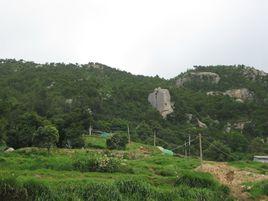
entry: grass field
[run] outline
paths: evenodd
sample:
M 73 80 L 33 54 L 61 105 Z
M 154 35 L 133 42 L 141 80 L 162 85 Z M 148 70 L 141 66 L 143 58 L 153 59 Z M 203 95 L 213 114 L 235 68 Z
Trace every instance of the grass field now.
M 252 161 L 233 161 L 235 162 L 230 162 L 229 164 L 240 169 L 253 171 L 261 174 L 268 174 L 268 165 L 267 163 L 263 163 Z
M 105 149 L 105 140 L 97 137 L 87 137 L 87 149 L 53 149 L 49 156 L 45 149 L 31 148 L 26 148 L 17 150 L 11 153 L 0 153 L 0 197 L 7 201 L 14 200 L 97 200 L 120 200 L 133 201 L 144 200 L 148 201 L 157 200 L 161 201 L 186 200 L 232 200 L 229 195 L 229 191 L 227 187 L 220 185 L 210 174 L 193 171 L 199 164 L 198 160 L 163 155 L 154 147 L 142 144 L 132 143 L 127 147 L 126 151 L 112 151 Z

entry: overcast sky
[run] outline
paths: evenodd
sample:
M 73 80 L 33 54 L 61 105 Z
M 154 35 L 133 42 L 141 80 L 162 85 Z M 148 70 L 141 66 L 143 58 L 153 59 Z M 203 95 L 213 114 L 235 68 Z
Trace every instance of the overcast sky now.
M 167 78 L 173 77 L 194 65 L 239 64 L 249 65 L 268 72 L 268 0 L 262 0 L 123 0 L 0 0 L 0 58 L 12 58 L 21 59 L 44 63 L 44 62 L 87 63 L 91 61 L 101 63 L 137 74 L 156 75 Z

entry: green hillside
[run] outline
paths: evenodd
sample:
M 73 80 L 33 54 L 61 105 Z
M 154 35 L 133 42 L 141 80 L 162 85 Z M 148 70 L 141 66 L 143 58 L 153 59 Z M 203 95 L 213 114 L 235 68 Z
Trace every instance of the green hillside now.
M 56 146 L 64 148 L 67 144 L 74 148 L 84 147 L 85 143 L 82 138 L 82 134 L 87 134 L 91 124 L 93 129 L 108 132 L 126 132 L 129 123 L 132 140 L 149 144 L 153 144 L 153 131 L 157 132 L 157 145 L 172 149 L 188 140 L 189 134 L 193 140 L 200 131 L 204 137 L 204 149 L 209 153 L 204 156 L 214 160 L 230 160 L 233 158 L 215 158 L 209 157 L 218 151 L 209 146 L 214 143 L 229 153 L 235 155 L 238 159 L 250 157 L 254 154 L 267 154 L 268 118 L 268 76 L 254 75 L 255 70 L 244 66 L 210 66 L 206 67 L 198 66 L 169 80 L 163 79 L 157 76 L 151 77 L 130 74 L 98 63 L 81 64 L 70 64 L 56 63 L 38 64 L 31 62 L 11 60 L 0 60 L 0 138 L 3 145 L 16 148 L 34 146 L 33 137 L 39 127 L 52 124 L 59 132 L 59 140 Z M 158 111 L 152 107 L 148 101 L 148 95 L 157 87 L 168 89 L 171 96 L 171 100 L 174 104 L 174 112 L 168 115 L 166 119 L 162 118 Z M 207 80 L 193 79 L 181 87 L 176 86 L 176 80 L 190 72 L 208 72 L 217 73 L 221 78 L 218 84 L 214 84 Z M 212 91 L 223 92 L 227 90 L 239 88 L 247 88 L 253 95 L 252 99 L 242 103 L 229 96 L 223 95 L 210 96 L 205 93 Z M 197 127 L 197 118 L 208 126 L 205 130 Z M 191 154 L 198 154 L 198 146 L 192 145 Z M 179 154 L 185 153 L 183 149 L 175 149 Z M 243 129 L 236 127 L 238 123 L 243 123 Z

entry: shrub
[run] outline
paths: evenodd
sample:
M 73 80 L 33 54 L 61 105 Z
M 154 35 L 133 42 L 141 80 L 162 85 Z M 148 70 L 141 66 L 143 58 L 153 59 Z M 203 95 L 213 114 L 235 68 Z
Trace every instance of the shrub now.
M 152 189 L 150 185 L 141 181 L 136 180 L 132 179 L 127 179 L 129 180 L 122 180 L 117 182 L 116 184 L 118 188 L 120 193 L 125 194 L 129 197 L 129 196 L 137 198 L 135 199 L 137 200 L 147 200 L 152 194 Z
M 48 152 L 49 153 L 52 146 L 54 146 L 59 140 L 59 133 L 56 127 L 49 125 L 43 127 L 39 127 L 33 137 L 34 137 L 33 140 L 34 144 L 40 147 L 44 147 L 47 148 Z
M 22 185 L 21 183 L 18 183 L 14 177 L 9 177 L 11 178 L 1 178 L 0 183 L 0 196 L 1 200 L 15 201 L 19 200 L 22 201 L 26 201 L 28 196 L 27 191 Z
M 5 150 L 7 147 L 5 143 L 5 142 L 0 140 L 0 152 Z
M 62 144 L 64 147 L 71 148 L 80 148 L 85 146 L 85 141 L 82 135 L 83 131 L 82 129 L 76 128 L 71 128 L 73 127 L 65 129 L 64 141 L 63 139 Z
M 103 156 L 97 156 L 83 157 L 76 160 L 73 164 L 74 168 L 77 170 L 84 172 L 115 172 L 119 171 L 120 167 L 120 160 L 113 158 L 108 157 L 105 155 Z
M 112 149 L 125 149 L 128 142 L 128 139 L 126 135 L 122 134 L 114 134 L 114 135 L 106 140 L 106 142 L 107 148 Z
M 255 198 L 257 198 L 261 196 L 268 196 L 268 180 L 263 180 L 265 181 L 261 181 L 254 183 L 253 184 L 253 185 L 249 191 L 251 195 Z
M 83 191 L 82 196 L 84 200 L 91 201 L 120 201 L 122 200 L 121 197 L 120 193 L 114 184 L 113 184 L 93 183 L 92 184 L 88 184 L 83 187 Z
M 185 185 L 190 187 L 203 188 L 213 188 L 219 185 L 209 173 L 193 172 L 183 172 L 181 176 L 177 178 L 175 182 L 175 186 L 181 185 Z
M 43 200 L 51 200 L 53 196 L 53 194 L 49 187 L 40 181 L 34 180 L 33 179 L 24 183 L 23 186 L 26 190 L 28 195 L 28 199 L 31 200 L 40 200 L 41 197 L 42 199 Z

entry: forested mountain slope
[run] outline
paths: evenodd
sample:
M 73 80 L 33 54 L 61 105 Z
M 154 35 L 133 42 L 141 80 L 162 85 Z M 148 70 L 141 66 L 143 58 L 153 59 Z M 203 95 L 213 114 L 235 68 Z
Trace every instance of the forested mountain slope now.
M 152 143 L 152 132 L 157 131 L 157 144 L 169 148 L 173 148 L 187 140 L 189 135 L 193 137 L 201 132 L 206 136 L 210 143 L 216 143 L 228 152 L 251 153 L 263 153 L 267 151 L 268 124 L 268 76 L 263 72 L 243 66 L 210 66 L 206 67 L 198 66 L 169 80 L 162 79 L 157 76 L 153 77 L 134 75 L 96 63 L 91 63 L 83 65 L 75 64 L 64 64 L 60 63 L 38 64 L 30 62 L 11 60 L 0 60 L 0 136 L 2 143 L 16 148 L 32 145 L 32 137 L 38 127 L 49 124 L 54 124 L 59 131 L 60 139 L 58 146 L 64 147 L 67 141 L 71 141 L 73 147 L 83 146 L 81 135 L 87 133 L 90 125 L 95 129 L 109 132 L 126 131 L 129 123 L 132 139 Z M 164 119 L 159 113 L 148 101 L 148 95 L 158 87 L 168 89 L 173 103 L 173 112 Z M 197 119 L 206 124 L 208 128 L 200 130 L 197 125 Z M 213 154 L 213 147 L 205 144 L 207 151 Z M 195 154 L 195 148 L 191 152 Z

